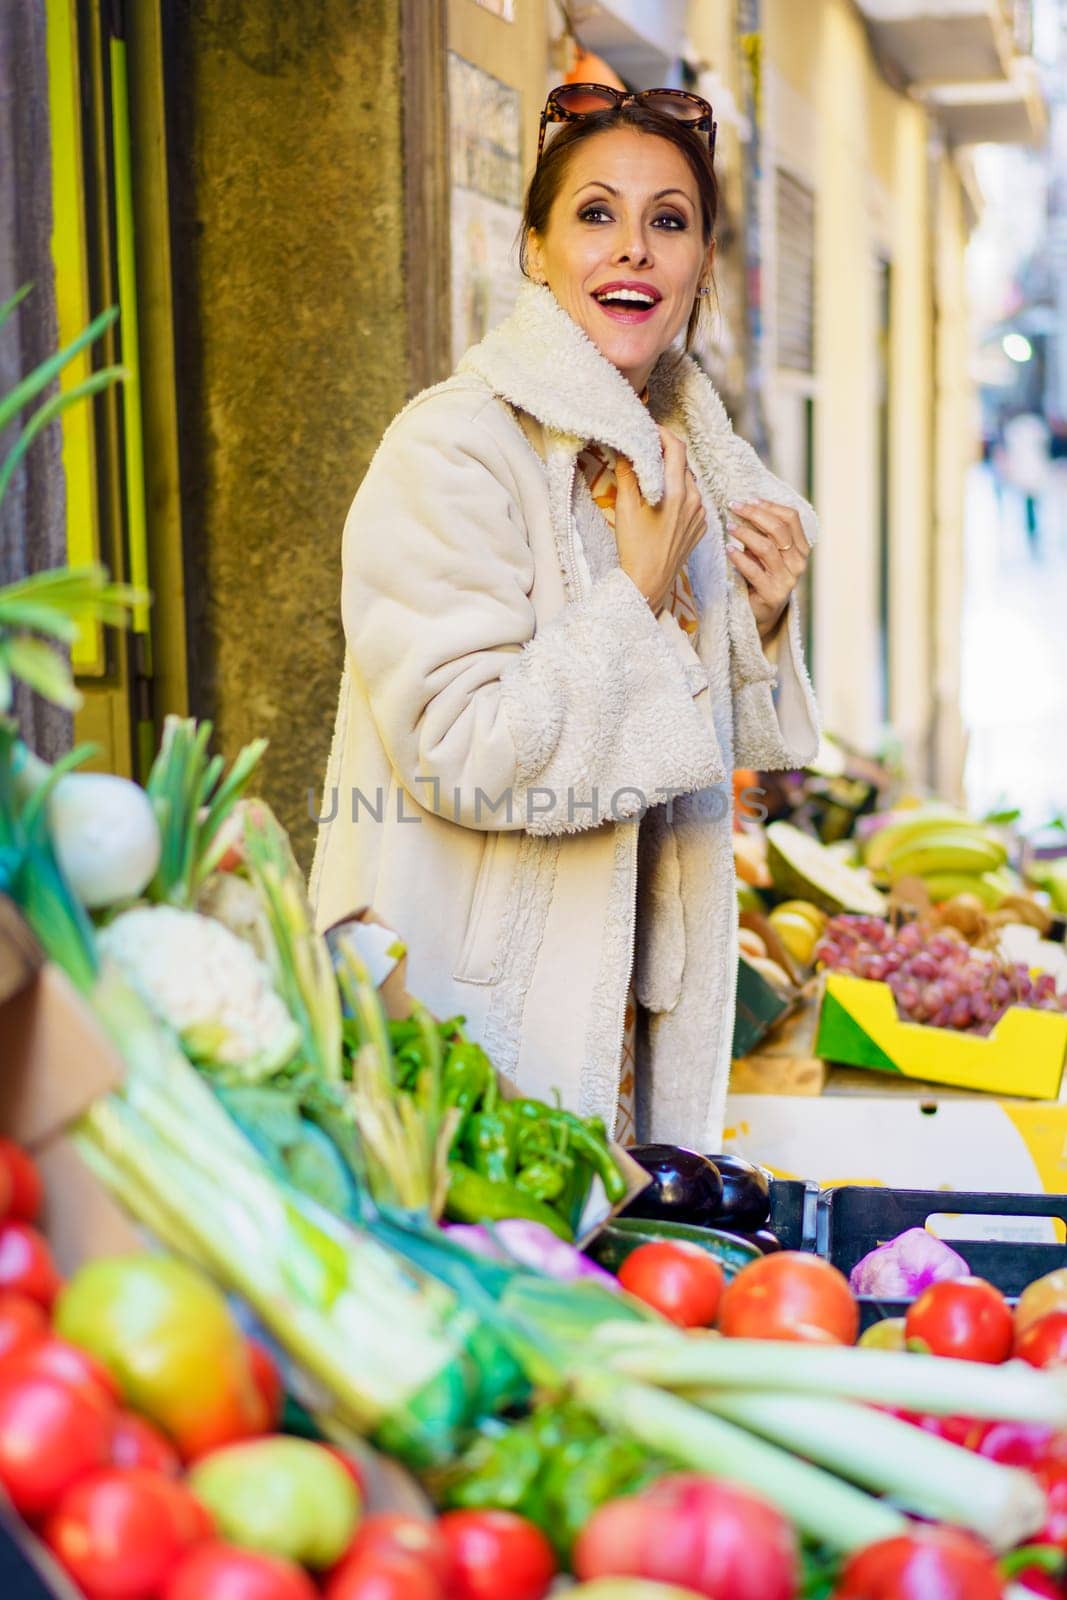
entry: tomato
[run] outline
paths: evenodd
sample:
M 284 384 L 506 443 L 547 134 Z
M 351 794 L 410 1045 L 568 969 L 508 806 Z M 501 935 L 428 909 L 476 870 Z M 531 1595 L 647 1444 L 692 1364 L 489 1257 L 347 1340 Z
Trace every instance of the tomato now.
M 831 1600 L 932 1600 L 1003 1600 L 1003 1586 L 993 1555 L 973 1537 L 956 1529 L 931 1524 L 871 1545 L 849 1557 Z
M 111 1463 L 117 1467 L 147 1467 L 169 1478 L 180 1477 L 181 1467 L 179 1458 L 166 1436 L 148 1420 L 131 1411 L 120 1410 L 115 1417 L 111 1434 L 110 1453 Z
M 854 1344 L 859 1330 L 859 1308 L 843 1274 L 818 1256 L 802 1252 L 779 1252 L 745 1266 L 723 1293 L 717 1326 L 728 1336 L 833 1344 Z
M 237 1544 L 279 1555 L 315 1569 L 332 1567 L 348 1549 L 358 1524 L 361 1503 L 351 1478 L 334 1456 L 315 1442 L 300 1438 L 275 1435 L 224 1447 L 199 1459 L 190 1473 L 189 1485 L 214 1516 L 221 1534 Z
M 185 1554 L 173 1569 L 162 1591 L 161 1600 L 317 1600 L 317 1592 L 308 1575 L 298 1566 L 283 1559 L 245 1550 L 217 1540 L 196 1547 Z
M 285 1392 L 278 1364 L 271 1350 L 260 1339 L 248 1338 L 246 1342 L 248 1359 L 253 1382 L 263 1401 L 266 1412 L 265 1431 L 272 1431 L 279 1426 L 284 1408 Z
M 623 1288 L 661 1313 L 664 1317 L 682 1327 L 708 1327 L 714 1320 L 724 1285 L 724 1274 L 720 1264 L 709 1254 L 694 1244 L 665 1240 L 642 1244 L 627 1257 L 617 1276 Z
M 110 1442 L 111 1413 L 98 1397 L 77 1390 L 45 1373 L 12 1374 L 0 1371 L 0 1480 L 18 1510 L 31 1516 L 48 1509 L 67 1488 L 86 1473 L 107 1462 Z
M 1044 1459 L 1033 1470 L 1033 1474 L 1046 1496 L 1047 1506 L 1045 1523 L 1039 1532 L 1033 1534 L 1029 1541 L 1033 1544 L 1049 1543 L 1063 1550 L 1067 1550 L 1067 1460 Z
M 1046 1600 L 1063 1600 L 1064 1590 L 1056 1578 L 1036 1566 L 1023 1569 L 1015 1574 L 1012 1581 L 1014 1585 L 1025 1591 L 1042 1597 Z
M 43 1196 L 43 1187 L 38 1169 L 30 1156 L 12 1140 L 0 1137 L 0 1164 L 6 1178 L 2 1188 L 8 1195 L 7 1206 L 0 1209 L 0 1215 L 28 1222 L 34 1222 L 40 1213 Z
M 437 1527 L 449 1551 L 450 1577 L 448 1592 L 450 1600 L 540 1600 L 549 1590 L 557 1569 L 553 1549 L 540 1529 L 518 1514 L 504 1510 L 462 1510 L 447 1511 L 439 1518 Z
M 333 1572 L 325 1588 L 325 1600 L 444 1600 L 446 1591 L 431 1569 L 416 1557 L 394 1552 L 368 1553 L 355 1561 L 347 1559 Z M 508 1591 L 500 1591 L 502 1600 Z
M 38 1302 L 26 1296 L 12 1291 L 0 1290 L 0 1362 L 4 1362 L 28 1349 L 48 1336 L 49 1326 L 47 1315 Z
M 9 1372 L 46 1374 L 84 1394 L 96 1397 L 107 1405 L 114 1405 L 119 1397 L 118 1385 L 108 1370 L 89 1353 L 61 1339 L 49 1337 L 31 1346 L 29 1350 L 13 1358 L 5 1368 L 5 1375 Z
M 1012 1315 L 1005 1299 L 993 1285 L 975 1276 L 932 1283 L 909 1308 L 906 1317 L 906 1331 L 909 1347 L 926 1349 L 931 1354 L 993 1364 L 1005 1361 L 1011 1353 L 1014 1333 Z
M 62 1283 L 49 1247 L 41 1233 L 27 1222 L 9 1221 L 0 1226 L 0 1289 L 21 1293 L 49 1309 Z
M 975 1446 L 977 1453 L 1001 1464 L 1030 1469 L 1055 1452 L 1057 1437 L 1054 1430 L 1046 1425 L 1006 1422 L 985 1423 Z
M 1034 1322 L 1053 1311 L 1067 1310 L 1067 1267 L 1056 1269 L 1028 1285 L 1019 1298 L 1014 1313 L 1015 1330 L 1017 1339 Z
M 434 1521 L 398 1512 L 380 1512 L 365 1517 L 358 1529 L 354 1540 L 331 1578 L 345 1565 L 371 1556 L 397 1556 L 417 1560 L 432 1573 L 442 1587 L 447 1584 L 451 1566 L 449 1548 Z
M 1028 1325 L 1021 1334 L 1017 1334 L 1014 1352 L 1017 1357 L 1037 1368 L 1047 1368 L 1067 1364 L 1067 1309 L 1050 1312 Z
M 89 1600 L 153 1600 L 185 1549 L 199 1536 L 194 1512 L 182 1502 L 192 1500 L 186 1490 L 146 1468 L 108 1468 L 87 1476 L 67 1490 L 45 1523 L 43 1538 Z
M 666 1476 L 641 1493 L 601 1504 L 580 1534 L 573 1550 L 574 1571 L 581 1580 L 613 1576 L 629 1576 L 677 1586 L 713 1600 L 793 1600 L 799 1585 L 798 1545 L 791 1526 L 776 1509 L 739 1485 L 699 1474 L 689 1473 Z

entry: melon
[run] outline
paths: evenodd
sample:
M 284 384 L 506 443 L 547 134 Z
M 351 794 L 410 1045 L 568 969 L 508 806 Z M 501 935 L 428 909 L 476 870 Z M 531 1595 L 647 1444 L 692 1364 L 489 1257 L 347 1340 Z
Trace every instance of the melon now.
M 784 896 L 807 900 L 831 914 L 845 912 L 884 916 L 887 910 L 887 900 L 871 883 L 865 872 L 845 866 L 823 845 L 791 824 L 779 821 L 767 826 L 768 864 L 775 889 Z

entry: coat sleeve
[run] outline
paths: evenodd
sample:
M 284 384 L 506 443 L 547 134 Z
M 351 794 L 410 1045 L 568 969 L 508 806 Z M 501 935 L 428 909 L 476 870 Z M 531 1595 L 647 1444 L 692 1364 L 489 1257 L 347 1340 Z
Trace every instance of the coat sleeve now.
M 688 793 L 725 777 L 713 725 L 646 602 L 623 572 L 612 572 L 541 627 L 535 624 L 533 557 L 507 452 L 479 414 L 488 404 L 446 396 L 410 407 L 388 433 L 353 504 L 345 529 L 342 611 L 348 647 L 394 771 L 418 804 L 468 827 L 523 829 L 538 834 L 575 832 L 640 812 L 667 792 Z
M 732 568 L 730 622 L 734 707 L 734 755 L 737 766 L 766 770 L 802 766 L 816 755 L 820 733 L 818 710 L 804 657 L 799 604 L 794 590 L 769 659 L 763 648 L 742 577 Z M 724 501 L 765 500 L 794 507 L 798 512 L 808 544 L 814 545 L 819 529 L 812 506 L 766 468 L 750 445 L 731 432 L 727 454 Z

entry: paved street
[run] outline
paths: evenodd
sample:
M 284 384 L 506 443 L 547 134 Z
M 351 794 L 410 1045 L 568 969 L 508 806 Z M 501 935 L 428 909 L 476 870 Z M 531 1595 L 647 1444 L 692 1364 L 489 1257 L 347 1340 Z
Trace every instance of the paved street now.
M 1058 812 L 1067 813 L 1067 463 L 1059 466 L 1041 507 L 1037 555 L 1028 549 L 1021 499 L 1007 488 L 998 500 L 992 472 L 984 467 L 973 468 L 968 490 L 967 582 L 962 641 L 962 712 L 970 737 L 967 770 L 967 794 L 970 807 L 980 812 L 1004 802 L 1021 807 L 1026 826 L 1043 824 Z

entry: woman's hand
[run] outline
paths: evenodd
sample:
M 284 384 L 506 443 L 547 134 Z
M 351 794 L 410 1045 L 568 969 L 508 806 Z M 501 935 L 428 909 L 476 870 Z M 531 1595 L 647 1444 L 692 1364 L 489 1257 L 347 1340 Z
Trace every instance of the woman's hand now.
M 643 499 L 631 463 L 619 455 L 616 466 L 617 486 L 615 533 L 621 567 L 644 596 L 657 615 L 669 598 L 677 574 L 707 530 L 706 514 L 695 479 L 688 469 L 685 444 L 675 435 L 661 426 L 666 487 L 659 505 L 651 506 Z
M 806 569 L 810 547 L 804 535 L 798 511 L 791 507 L 758 500 L 751 502 L 729 502 L 735 521 L 727 527 L 727 534 L 741 543 L 742 548 L 727 546 L 727 556 L 746 580 L 749 599 L 762 641 L 766 642 L 777 628 L 793 591 Z

